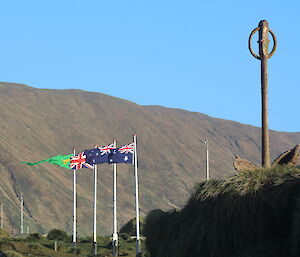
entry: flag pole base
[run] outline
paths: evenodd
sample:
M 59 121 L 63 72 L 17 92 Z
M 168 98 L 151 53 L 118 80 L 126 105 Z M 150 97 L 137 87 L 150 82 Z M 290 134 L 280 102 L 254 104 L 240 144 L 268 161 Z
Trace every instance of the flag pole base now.
M 117 240 L 113 240 L 112 243 L 112 251 L 113 257 L 119 256 L 118 255 L 118 241 Z
M 141 253 L 140 241 L 138 238 L 136 241 L 136 257 L 139 257 Z
M 74 254 L 77 254 L 77 242 L 73 242 L 73 250 Z
M 93 250 L 93 255 L 97 255 L 97 242 L 93 242 L 93 248 L 92 246 Z

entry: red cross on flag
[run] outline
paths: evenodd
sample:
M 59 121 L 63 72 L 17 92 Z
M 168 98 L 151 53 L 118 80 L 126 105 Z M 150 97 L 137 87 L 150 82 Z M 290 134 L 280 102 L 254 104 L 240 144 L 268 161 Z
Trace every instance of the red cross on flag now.
M 91 168 L 92 170 L 94 167 L 94 166 L 88 163 L 86 163 L 86 157 L 83 152 L 75 156 L 71 156 L 70 167 L 72 169 Z

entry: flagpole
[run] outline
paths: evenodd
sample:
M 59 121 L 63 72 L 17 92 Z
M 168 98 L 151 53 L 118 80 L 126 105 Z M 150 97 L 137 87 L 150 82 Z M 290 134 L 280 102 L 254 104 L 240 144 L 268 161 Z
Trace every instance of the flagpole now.
M 210 178 L 209 167 L 209 153 L 208 144 L 208 140 L 207 138 L 204 142 L 206 146 L 206 178 L 208 179 Z
M 1 205 L 1 229 L 5 228 L 4 227 L 4 215 L 3 206 L 3 202 Z
M 113 257 L 118 256 L 118 242 L 117 223 L 117 164 L 115 163 L 113 163 L 113 232 L 112 245 Z M 114 148 L 117 148 L 117 143 L 115 139 L 114 142 Z
M 73 245 L 76 250 L 77 246 L 77 242 L 76 238 L 77 234 L 76 227 L 77 229 L 77 221 L 76 210 L 77 206 L 76 189 L 76 169 L 74 169 L 73 172 Z M 73 155 L 75 156 L 75 148 L 73 151 Z
M 24 233 L 23 228 L 23 218 L 24 220 L 23 210 L 24 202 L 23 195 L 21 192 L 21 218 L 20 216 L 21 220 L 21 226 L 20 231 L 22 235 Z
M 137 148 L 136 135 L 133 136 L 134 144 L 134 161 L 135 179 L 135 196 L 136 214 L 136 255 L 137 257 L 140 253 L 140 240 L 139 215 L 139 203 L 138 184 L 138 175 L 137 156 Z
M 95 165 L 94 168 L 94 211 L 93 228 L 93 249 L 94 255 L 97 255 L 97 221 L 97 165 Z

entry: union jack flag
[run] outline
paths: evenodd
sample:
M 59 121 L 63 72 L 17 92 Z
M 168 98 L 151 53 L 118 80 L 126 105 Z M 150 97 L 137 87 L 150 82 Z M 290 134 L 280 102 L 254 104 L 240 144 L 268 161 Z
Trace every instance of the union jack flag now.
M 118 151 L 123 154 L 123 153 L 127 154 L 129 153 L 134 154 L 134 143 L 130 143 L 132 144 L 125 145 L 119 148 Z
M 94 166 L 86 162 L 86 156 L 83 152 L 75 156 L 71 156 L 70 167 L 72 169 L 90 168 L 93 169 L 94 167 Z
M 99 147 L 100 151 L 101 151 L 101 155 L 110 154 L 112 149 L 114 149 L 114 144 L 109 144 L 109 145 L 101 147 Z

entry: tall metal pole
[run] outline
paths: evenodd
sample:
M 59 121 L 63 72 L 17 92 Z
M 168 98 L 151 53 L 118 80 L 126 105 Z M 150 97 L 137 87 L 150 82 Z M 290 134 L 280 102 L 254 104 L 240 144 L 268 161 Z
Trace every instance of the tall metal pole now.
M 265 19 L 259 22 L 258 27 L 251 32 L 249 39 L 248 44 L 250 52 L 253 56 L 261 61 L 261 87 L 262 109 L 262 166 L 266 168 L 270 167 L 270 146 L 269 141 L 268 118 L 268 78 L 267 61 L 274 53 L 276 51 L 277 41 L 275 36 L 268 26 L 268 23 Z M 259 38 L 258 42 L 259 46 L 259 57 L 254 53 L 251 46 L 251 41 L 253 34 L 258 31 L 259 33 Z M 270 32 L 272 36 L 274 43 L 273 49 L 269 55 L 268 49 L 269 45 L 268 32 Z
M 1 229 L 4 229 L 4 215 L 3 206 L 3 202 L 1 205 Z
M 137 155 L 137 148 L 136 135 L 133 136 L 134 146 L 134 161 L 135 179 L 135 196 L 136 214 L 136 255 L 137 257 L 140 253 L 140 231 L 139 224 L 140 226 L 139 217 L 139 202 L 138 183 L 138 174 Z
M 265 21 L 260 21 L 259 26 L 260 27 L 259 34 L 259 52 L 261 59 L 261 85 L 262 107 L 262 167 L 270 167 L 270 147 L 269 142 L 268 119 L 268 72 L 267 68 L 268 52 L 269 39 L 268 38 L 268 22 L 264 20 Z
M 77 234 L 77 217 L 76 213 L 77 205 L 76 182 L 76 169 L 74 169 L 73 172 L 73 243 L 75 250 L 77 247 L 77 238 L 76 240 Z M 73 154 L 75 157 L 75 150 L 74 148 Z
M 117 223 L 117 164 L 115 163 L 113 163 L 113 236 L 112 243 L 113 257 L 118 256 L 118 242 Z M 115 139 L 114 141 L 114 148 L 118 147 L 117 146 L 117 143 Z
M 208 144 L 208 140 L 205 140 L 204 142 L 206 146 L 206 179 L 209 179 L 210 178 L 209 165 L 209 153 Z
M 93 251 L 94 255 L 97 255 L 97 165 L 95 165 L 94 168 L 94 209 L 93 226 Z
M 24 232 L 23 227 L 24 229 L 23 224 L 24 226 L 23 222 L 24 220 L 23 219 L 24 217 L 23 212 L 24 202 L 23 195 L 21 192 L 21 226 L 20 231 L 22 235 Z

